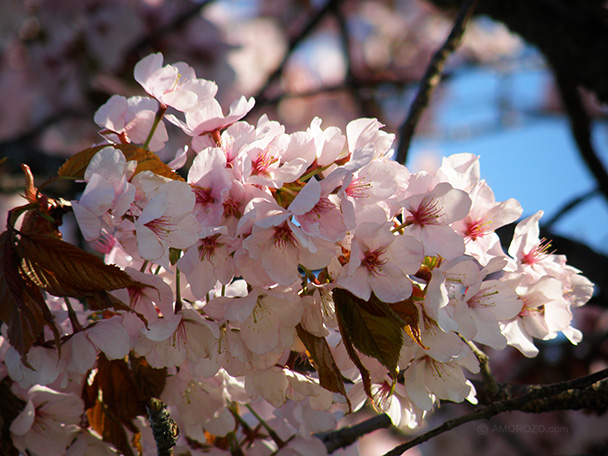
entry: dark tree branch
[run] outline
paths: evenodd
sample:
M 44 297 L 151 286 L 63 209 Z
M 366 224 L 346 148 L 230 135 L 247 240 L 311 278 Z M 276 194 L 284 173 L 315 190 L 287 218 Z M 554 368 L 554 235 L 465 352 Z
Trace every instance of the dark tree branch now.
M 328 13 L 335 9 L 341 0 L 328 0 L 324 6 L 313 16 L 310 19 L 299 33 L 289 40 L 286 53 L 279 65 L 268 77 L 265 83 L 254 97 L 258 106 L 265 104 L 267 97 L 266 91 L 281 75 L 288 60 L 297 46 L 315 30 Z
M 591 136 L 591 120 L 584 106 L 579 92 L 573 80 L 557 67 L 554 72 L 556 80 L 564 107 L 568 116 L 573 136 L 579 149 L 581 156 L 589 171 L 594 177 L 605 199 L 608 201 L 608 173 L 595 150 L 592 143 Z
M 476 13 L 486 15 L 495 20 L 503 23 L 514 32 L 518 34 L 526 41 L 540 50 L 553 67 L 559 70 L 576 84 L 582 86 L 595 93 L 602 102 L 608 102 L 608 60 L 602 57 L 608 54 L 608 24 L 605 6 L 596 1 L 536 0 L 483 0 L 479 5 Z M 463 4 L 464 0 L 429 0 L 441 8 L 456 8 Z
M 314 435 L 325 443 L 328 454 L 338 449 L 344 448 L 356 442 L 360 437 L 380 429 L 390 428 L 392 425 L 390 418 L 385 414 L 380 414 L 355 425 L 349 427 L 345 427 L 338 430 Z
M 396 447 L 383 456 L 399 456 L 409 449 L 427 441 L 436 436 L 469 422 L 484 418 L 488 419 L 503 412 L 516 410 L 532 413 L 541 413 L 549 411 L 570 409 L 572 405 L 576 408 L 585 408 L 585 404 L 590 404 L 594 410 L 598 410 L 598 404 L 605 409 L 608 405 L 608 382 L 604 380 L 608 377 L 608 369 L 576 379 L 549 385 L 529 386 L 529 392 L 519 396 L 495 402 L 486 407 L 479 408 L 465 415 L 445 422 L 440 426 L 415 438 L 410 441 Z M 591 399 L 582 400 L 582 396 L 591 395 Z M 569 396 L 576 396 L 576 399 L 570 399 Z
M 415 129 L 424 109 L 428 106 L 432 93 L 439 82 L 441 78 L 441 73 L 448 56 L 457 48 L 460 43 L 469 19 L 472 15 L 479 0 L 466 0 L 462 5 L 453 27 L 448 37 L 442 46 L 436 51 L 431 60 L 420 83 L 419 89 L 411 105 L 407 116 L 399 130 L 399 135 L 400 139 L 397 151 L 396 161 L 405 165 L 409 148 Z
M 542 228 L 546 230 L 550 230 L 555 224 L 569 212 L 575 208 L 579 205 L 585 202 L 595 196 L 599 194 L 599 187 L 583 194 L 573 198 L 565 204 L 549 219 L 543 223 Z

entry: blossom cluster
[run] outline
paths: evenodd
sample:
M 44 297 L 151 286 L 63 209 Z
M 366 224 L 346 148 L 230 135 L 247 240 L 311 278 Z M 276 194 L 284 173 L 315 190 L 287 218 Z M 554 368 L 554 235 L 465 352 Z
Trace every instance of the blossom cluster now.
M 143 358 L 151 368 L 167 370 L 162 397 L 183 434 L 175 454 L 231 453 L 212 442 L 234 433 L 251 414 L 262 420 L 276 435 L 238 437 L 248 454 L 326 454 L 324 445 L 314 434 L 334 429 L 339 415 L 362 406 L 369 399 L 399 427 L 416 427 L 440 400 L 475 402 L 475 389 L 464 373 L 480 371 L 470 344 L 477 343 L 500 351 L 510 344 L 530 358 L 538 353 L 533 339 L 550 340 L 562 334 L 576 345 L 582 335 L 571 326 L 573 308 L 584 304 L 594 291 L 590 282 L 539 238 L 540 211 L 518 223 L 506 253 L 495 230 L 520 218 L 523 209 L 513 198 L 499 203 L 480 173 L 478 157 L 468 154 L 450 155 L 434 173 L 414 172 L 391 160 L 393 139 L 376 119 L 357 119 L 348 124 L 345 132 L 314 119 L 307 130 L 289 133 L 278 123 L 262 115 L 254 125 L 242 120 L 254 105 L 253 99 L 239 98 L 226 115 L 215 98 L 217 85 L 198 78 L 187 64 L 163 65 L 162 54 L 152 54 L 136 64 L 135 77 L 147 94 L 130 98 L 114 95 L 94 117 L 105 140 L 86 167 L 83 193 L 71 205 L 85 240 L 145 287 L 114 290 L 112 295 L 125 309 L 102 313 L 77 302 L 68 310 L 64 301 L 49 295 L 46 300 L 64 334 L 60 352 L 49 344 L 32 347 L 25 362 L 4 336 L 0 349 L 0 376 L 10 376 L 15 394 L 28 403 L 10 427 L 16 447 L 32 454 L 111 454 L 109 447 L 78 419 L 86 410 L 80 395 L 84 384 L 94 383 L 101 359 Z M 190 148 L 179 151 L 166 167 L 174 171 L 188 165 L 182 176 L 138 169 L 138 159 L 129 159 L 122 144 L 137 144 L 149 151 L 160 151 L 168 139 L 166 120 L 191 137 Z M 366 303 L 387 310 L 387 315 L 361 317 L 370 331 L 388 321 L 402 321 L 394 347 L 365 350 L 366 342 L 349 327 L 349 312 L 363 312 Z M 151 431 L 143 419 L 139 422 L 144 451 L 155 451 Z M 325 366 L 311 347 L 310 340 L 324 344 Z M 80 327 L 75 327 L 68 311 L 75 311 Z M 332 384 L 320 378 L 338 372 Z

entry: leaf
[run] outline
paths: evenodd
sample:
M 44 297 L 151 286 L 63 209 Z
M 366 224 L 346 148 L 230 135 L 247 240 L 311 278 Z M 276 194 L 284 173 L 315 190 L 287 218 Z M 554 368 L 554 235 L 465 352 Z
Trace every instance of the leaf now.
M 44 326 L 48 325 L 57 336 L 58 331 L 40 289 L 20 274 L 19 264 L 20 260 L 14 242 L 14 238 L 10 233 L 5 231 L 0 236 L 0 319 L 8 325 L 8 340 L 22 357 L 24 364 L 28 365 L 25 356 L 36 340 L 43 335 Z
M 151 367 L 148 363 L 145 357 L 140 357 L 130 356 L 130 364 L 134 379 L 139 388 L 142 399 L 146 404 L 151 397 L 160 397 L 165 387 L 167 375 L 167 369 L 165 368 L 159 369 Z
M 22 233 L 17 247 L 22 258 L 20 266 L 24 274 L 35 284 L 53 295 L 63 297 L 67 296 L 79 298 L 87 297 L 94 293 L 108 291 L 128 287 L 143 287 L 144 285 L 130 278 L 128 274 L 116 266 L 104 263 L 102 259 L 73 245 L 50 236 L 34 233 Z
M 132 144 L 119 144 L 110 146 L 122 151 L 127 161 L 135 160 L 138 164 L 134 175 L 144 171 L 150 171 L 156 174 L 175 180 L 184 180 L 180 175 L 176 173 L 167 165 L 154 153 Z M 78 179 L 80 180 L 84 179 L 86 169 L 94 155 L 102 149 L 111 145 L 102 145 L 83 150 L 68 159 L 61 167 L 57 174 L 62 177 Z
M 396 314 L 396 316 L 402 320 L 406 334 L 423 349 L 428 349 L 428 347 L 424 345 L 421 338 L 421 334 L 419 326 L 419 310 L 413 298 L 409 298 L 406 300 L 395 303 L 389 303 L 388 305 L 392 311 Z
M 139 385 L 125 360 L 108 360 L 101 352 L 98 357 L 97 371 L 91 384 L 85 381 L 82 395 L 85 405 L 88 419 L 92 428 L 102 436 L 103 440 L 113 444 L 126 455 L 134 455 L 127 436 L 126 429 L 137 435 L 139 431 L 133 420 L 138 416 L 146 414 L 145 405 Z
M 394 315 L 386 303 L 379 300 L 374 296 L 368 301 L 358 298 L 345 289 L 335 288 L 332 292 L 336 308 L 336 312 L 339 316 L 346 334 L 342 334 L 361 352 L 376 359 L 389 370 L 392 377 L 396 376 L 400 351 L 403 343 L 402 321 Z
M 330 391 L 342 394 L 345 397 L 348 407 L 349 414 L 352 410 L 352 406 L 346 392 L 341 372 L 336 364 L 328 344 L 325 338 L 316 336 L 306 331 L 299 323 L 296 327 L 298 336 L 305 346 L 307 350 L 313 366 L 316 370 L 319 376 L 319 382 L 321 386 Z

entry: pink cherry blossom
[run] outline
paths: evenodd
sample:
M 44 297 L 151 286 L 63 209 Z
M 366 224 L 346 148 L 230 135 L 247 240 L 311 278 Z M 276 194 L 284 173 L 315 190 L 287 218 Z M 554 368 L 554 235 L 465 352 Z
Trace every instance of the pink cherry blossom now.
M 212 101 L 217 91 L 217 87 L 215 83 L 201 79 L 197 79 L 194 70 L 188 65 L 182 62 L 172 65 L 163 66 L 163 57 L 161 53 L 149 55 L 137 63 L 134 70 L 135 79 L 149 94 L 165 106 L 170 106 L 180 111 L 185 111 L 199 103 L 205 104 Z
M 67 447 L 71 443 L 68 432 L 68 425 L 80 423 L 81 417 L 84 410 L 84 405 L 82 399 L 76 395 L 63 393 L 44 386 L 35 385 L 28 390 L 24 397 L 27 401 L 25 408 L 10 425 L 10 430 L 14 444 L 19 450 L 39 456 L 60 456 L 64 454 Z
M 369 299 L 373 291 L 378 298 L 385 302 L 397 302 L 408 298 L 412 292 L 412 284 L 407 275 L 415 273 L 421 265 L 423 259 L 422 246 L 419 242 L 407 235 L 394 235 L 391 231 L 391 223 L 380 224 L 369 222 L 360 224 L 355 232 L 351 245 L 350 259 L 342 269 L 336 281 L 337 286 L 347 289 L 356 296 L 365 300 Z
M 402 203 L 403 207 L 403 215 L 406 226 L 405 233 L 420 241 L 424 247 L 424 255 L 429 256 L 439 255 L 450 260 L 465 253 L 465 247 L 462 237 L 451 228 L 450 224 L 464 218 L 470 209 L 471 201 L 465 192 L 452 188 L 451 184 L 441 183 L 435 186 L 433 190 L 428 193 L 417 194 L 405 199 Z
M 141 213 L 135 222 L 135 229 L 137 237 L 137 244 L 140 256 L 146 260 L 157 261 L 168 258 L 168 248 L 186 249 L 195 243 L 198 238 L 199 225 L 195 217 L 192 213 L 195 203 L 195 195 L 189 185 L 183 182 L 170 180 L 166 181 L 155 177 L 148 171 L 139 174 L 133 179 L 133 183 L 143 195 L 140 205 L 142 209 Z
M 116 143 L 130 143 L 141 144 L 145 143 L 152 129 L 158 108 L 158 104 L 155 100 L 144 97 L 133 97 L 127 98 L 114 94 L 106 103 L 99 108 L 95 115 L 95 122 L 104 129 L 99 133 L 108 139 Z M 164 122 L 160 121 L 156 127 L 149 143 L 150 150 L 157 151 L 163 148 L 168 136 Z

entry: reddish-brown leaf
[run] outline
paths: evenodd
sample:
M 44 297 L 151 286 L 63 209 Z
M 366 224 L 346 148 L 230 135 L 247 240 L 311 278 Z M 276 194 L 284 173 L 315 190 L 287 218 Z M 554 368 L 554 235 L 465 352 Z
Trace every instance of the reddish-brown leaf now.
M 11 344 L 22 356 L 25 362 L 25 355 L 37 339 L 43 334 L 44 326 L 48 325 L 57 333 L 53 318 L 46 304 L 40 289 L 20 274 L 19 259 L 12 235 L 8 231 L 0 234 L 0 320 L 8 324 L 8 337 Z
M 73 245 L 52 237 L 35 233 L 22 233 L 18 245 L 18 249 L 22 258 L 20 264 L 21 270 L 31 281 L 51 294 L 58 296 L 69 296 L 78 298 L 87 297 L 94 293 L 129 287 L 140 287 L 144 285 L 132 279 L 122 270 L 116 266 L 106 264 L 99 258 Z
M 336 364 L 328 344 L 325 338 L 316 336 L 308 332 L 299 323 L 296 327 L 298 336 L 305 346 L 312 364 L 319 376 L 319 382 L 321 386 L 330 391 L 342 394 L 346 399 L 349 413 L 353 410 L 346 392 L 341 372 Z
M 409 298 L 409 299 L 395 303 L 389 303 L 388 305 L 403 322 L 406 334 L 416 343 L 421 347 L 425 349 L 429 349 L 422 343 L 421 334 L 419 326 L 419 310 L 413 298 Z
M 135 145 L 127 144 L 121 144 L 111 146 L 122 151 L 127 161 L 135 160 L 138 164 L 135 173 L 136 174 L 146 170 L 173 180 L 185 180 L 167 165 L 161 161 L 159 157 L 154 153 Z M 103 145 L 86 149 L 76 154 L 67 160 L 61 167 L 58 172 L 59 176 L 80 179 L 84 179 L 85 171 L 94 155 L 100 150 L 109 145 Z
M 133 421 L 137 416 L 146 414 L 145 405 L 140 387 L 126 361 L 122 359 L 110 361 L 101 353 L 98 358 L 97 371 L 91 384 L 85 383 L 82 395 L 85 405 L 89 422 L 92 428 L 102 436 L 104 440 L 113 444 L 122 452 L 127 455 L 134 455 L 127 436 L 126 429 L 137 435 L 139 431 Z

